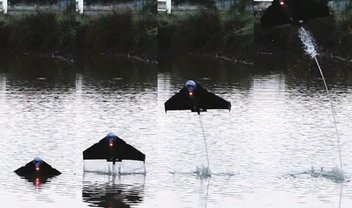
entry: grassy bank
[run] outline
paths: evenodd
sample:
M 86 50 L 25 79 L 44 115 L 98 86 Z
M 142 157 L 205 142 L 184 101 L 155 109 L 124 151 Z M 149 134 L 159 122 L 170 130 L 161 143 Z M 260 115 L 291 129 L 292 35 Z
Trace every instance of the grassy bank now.
M 2 16 L 0 20 L 0 48 L 14 53 L 55 53 L 70 56 L 74 56 L 87 53 L 92 54 L 120 54 L 133 53 L 145 57 L 156 57 L 157 31 L 156 27 L 157 25 L 156 16 L 148 12 L 142 12 L 137 14 L 127 11 L 123 12 L 110 14 L 97 17 L 79 16 L 67 14 L 41 13 L 25 16 Z
M 115 12 L 110 14 L 91 16 L 77 15 L 73 12 L 59 13 L 50 13 L 38 12 L 32 15 L 14 16 L 0 16 L 0 49 L 15 53 L 21 53 L 57 55 L 73 58 L 77 56 L 86 54 L 122 55 L 145 59 L 154 59 L 171 54 L 219 54 L 223 56 L 233 57 L 235 54 L 244 55 L 251 50 L 253 42 L 253 16 L 240 4 L 225 12 L 221 12 L 214 8 L 201 7 L 196 11 L 179 15 L 156 14 L 156 3 L 145 7 L 142 11 L 135 13 L 128 11 Z
M 202 8 L 192 13 L 188 13 L 183 15 L 160 15 L 158 23 L 158 51 L 160 55 L 172 53 L 184 54 L 195 53 L 221 53 L 230 55 L 242 53 L 251 49 L 253 41 L 253 17 L 251 13 L 244 11 L 240 12 L 232 10 L 227 12 L 220 12 L 215 9 L 208 9 Z
M 345 11 L 340 14 L 336 14 L 335 17 L 335 21 L 333 26 L 332 26 L 334 30 L 333 32 L 329 31 L 330 35 L 331 36 L 325 38 L 329 48 L 342 54 L 350 59 L 352 59 L 352 55 L 351 51 L 352 45 L 352 5 L 350 4 L 345 10 Z M 327 33 L 325 33 L 325 37 L 326 35 Z

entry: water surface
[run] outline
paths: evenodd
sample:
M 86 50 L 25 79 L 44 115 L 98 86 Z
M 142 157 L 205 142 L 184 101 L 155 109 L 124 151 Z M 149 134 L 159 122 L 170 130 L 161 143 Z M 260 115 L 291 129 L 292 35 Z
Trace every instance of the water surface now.
M 312 208 L 350 207 L 352 203 L 352 189 L 349 181 L 341 183 L 322 177 L 312 177 L 308 174 L 294 175 L 300 172 L 322 167 L 327 170 L 339 165 L 335 134 L 329 103 L 322 81 L 314 65 L 305 59 L 301 62 L 285 60 L 275 65 L 233 65 L 200 58 L 191 58 L 160 64 L 158 73 L 155 68 L 125 61 L 113 61 L 109 59 L 91 60 L 80 63 L 66 64 L 42 60 L 10 60 L 0 65 L 0 159 L 0 201 L 8 207 L 191 207 L 241 207 L 260 208 L 265 207 Z M 146 175 L 129 175 L 117 176 L 83 172 L 82 151 L 105 136 L 110 130 L 146 154 Z M 352 144 L 350 140 L 352 111 L 352 77 L 348 66 L 322 59 L 322 67 L 325 73 L 336 112 L 345 174 L 349 177 L 352 172 L 350 165 Z M 165 113 L 163 106 L 165 101 L 180 89 L 189 77 L 198 80 L 210 91 L 232 102 L 232 111 L 214 110 L 201 114 L 201 119 L 197 114 L 187 111 Z M 63 173 L 38 186 L 11 172 L 31 160 L 38 155 Z M 203 140 L 199 118 L 203 121 L 207 140 L 212 178 L 202 178 L 194 174 L 197 168 L 206 164 Z

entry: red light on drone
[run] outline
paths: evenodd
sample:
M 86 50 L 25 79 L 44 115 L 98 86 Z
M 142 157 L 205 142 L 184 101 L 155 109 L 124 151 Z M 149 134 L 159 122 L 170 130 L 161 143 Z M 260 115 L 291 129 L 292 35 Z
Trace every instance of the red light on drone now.
M 280 1 L 279 3 L 281 6 L 285 6 L 285 2 L 284 1 Z
M 113 142 L 109 142 L 109 146 L 112 147 L 113 147 Z

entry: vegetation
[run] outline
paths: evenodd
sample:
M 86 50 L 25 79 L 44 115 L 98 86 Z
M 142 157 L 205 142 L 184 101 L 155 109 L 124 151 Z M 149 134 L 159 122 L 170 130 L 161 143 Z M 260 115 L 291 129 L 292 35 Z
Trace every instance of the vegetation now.
M 51 5 L 63 3 L 64 4 L 68 4 L 71 2 L 75 2 L 71 0 L 8 0 L 8 1 L 10 5 L 21 4 L 28 4 L 47 5 Z M 84 2 L 88 5 L 93 4 L 113 4 L 126 3 L 131 2 L 136 0 L 87 0 Z
M 352 4 L 348 4 L 345 9 L 337 18 L 337 28 L 336 28 L 339 32 L 335 37 L 338 41 L 335 46 L 337 46 L 336 49 L 337 50 L 339 49 L 342 53 L 346 54 L 352 58 L 351 52 L 352 44 Z
M 200 7 L 197 11 L 174 15 L 156 14 L 156 1 L 150 1 L 139 14 L 128 11 L 116 12 L 98 16 L 88 16 L 76 15 L 74 11 L 74 4 L 62 13 L 44 13 L 39 11 L 35 14 L 22 16 L 0 16 L 0 49 L 16 53 L 27 53 L 56 54 L 71 57 L 78 55 L 91 54 L 125 55 L 132 54 L 146 59 L 167 56 L 171 53 L 175 54 L 218 54 L 230 57 L 245 55 L 243 56 L 252 56 L 253 38 L 256 38 L 255 46 L 262 51 L 279 48 L 284 49 L 297 47 L 297 40 L 296 28 L 288 25 L 274 28 L 266 31 L 258 30 L 254 33 L 254 21 L 253 14 L 244 9 L 248 6 L 248 0 L 241 0 L 228 11 L 220 11 L 213 7 Z M 305 26 L 314 36 L 322 49 L 351 59 L 350 47 L 352 49 L 352 5 L 348 5 L 342 13 L 335 14 L 333 18 L 322 18 L 308 22 Z
M 182 15 L 167 15 L 159 17 L 158 28 L 158 41 L 159 53 L 212 53 L 223 53 L 232 54 L 241 51 L 250 49 L 253 42 L 253 17 L 251 13 L 243 11 L 240 13 L 232 10 L 227 12 L 220 12 L 215 9 L 202 8 L 195 12 Z
M 153 14 L 134 15 L 130 12 L 125 12 L 118 14 L 116 13 L 112 15 L 102 16 L 95 20 L 91 20 L 87 17 L 79 18 L 77 29 L 77 38 L 79 49 L 84 51 L 101 52 L 124 53 L 135 52 L 139 54 L 145 54 L 156 55 L 157 36 L 156 23 L 156 18 Z
M 209 8 L 214 8 L 215 6 L 215 0 L 174 0 L 173 4 L 178 5 L 184 3 L 194 4 L 198 5 L 202 5 Z
M 39 11 L 35 14 L 22 16 L 0 16 L 0 49 L 18 53 L 27 53 L 56 54 L 72 57 L 83 54 L 108 54 L 117 55 L 130 53 L 145 58 L 155 58 L 157 54 L 172 53 L 218 53 L 233 54 L 240 51 L 247 50 L 251 47 L 253 34 L 253 15 L 234 6 L 231 11 L 220 12 L 215 8 L 202 8 L 195 12 L 179 15 L 161 15 L 157 17 L 155 0 L 154 4 L 147 5 L 143 10 L 138 13 L 127 11 L 116 12 L 109 14 L 94 16 L 76 15 L 69 6 L 65 13 L 45 13 Z
M 144 56 L 156 56 L 157 27 L 156 16 L 147 12 L 142 12 L 138 14 L 133 14 L 129 11 L 125 11 L 120 13 L 115 13 L 98 17 L 78 16 L 70 14 L 39 13 L 32 15 L 15 17 L 11 16 L 1 17 L 0 22 L 0 48 L 13 52 L 58 53 L 73 56 L 79 53 L 109 53 L 114 54 L 134 52 Z
M 8 0 L 8 2 L 10 5 L 21 4 L 25 4 L 23 3 L 30 4 L 45 5 L 49 5 L 58 4 L 59 2 L 59 0 Z

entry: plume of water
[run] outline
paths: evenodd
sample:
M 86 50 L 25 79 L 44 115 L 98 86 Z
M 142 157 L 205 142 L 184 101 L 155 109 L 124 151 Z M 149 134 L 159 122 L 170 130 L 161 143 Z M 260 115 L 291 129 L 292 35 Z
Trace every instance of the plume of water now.
M 298 32 L 299 32 L 299 36 L 303 44 L 304 49 L 307 54 L 312 58 L 316 58 L 316 57 L 318 54 L 316 48 L 315 40 L 309 32 L 307 31 L 302 27 L 301 26 Z
M 339 156 L 341 172 L 342 172 L 342 165 L 341 152 L 339 136 L 338 132 L 336 119 L 335 116 L 335 111 L 332 103 L 331 98 L 328 87 L 327 86 L 324 75 L 317 58 L 318 53 L 317 53 L 315 41 L 311 34 L 302 27 L 301 26 L 298 32 L 299 32 L 299 37 L 302 41 L 305 52 L 313 59 L 315 60 L 321 76 L 322 77 L 326 92 L 328 96 L 329 101 L 332 113 L 334 125 L 335 126 L 336 138 Z

